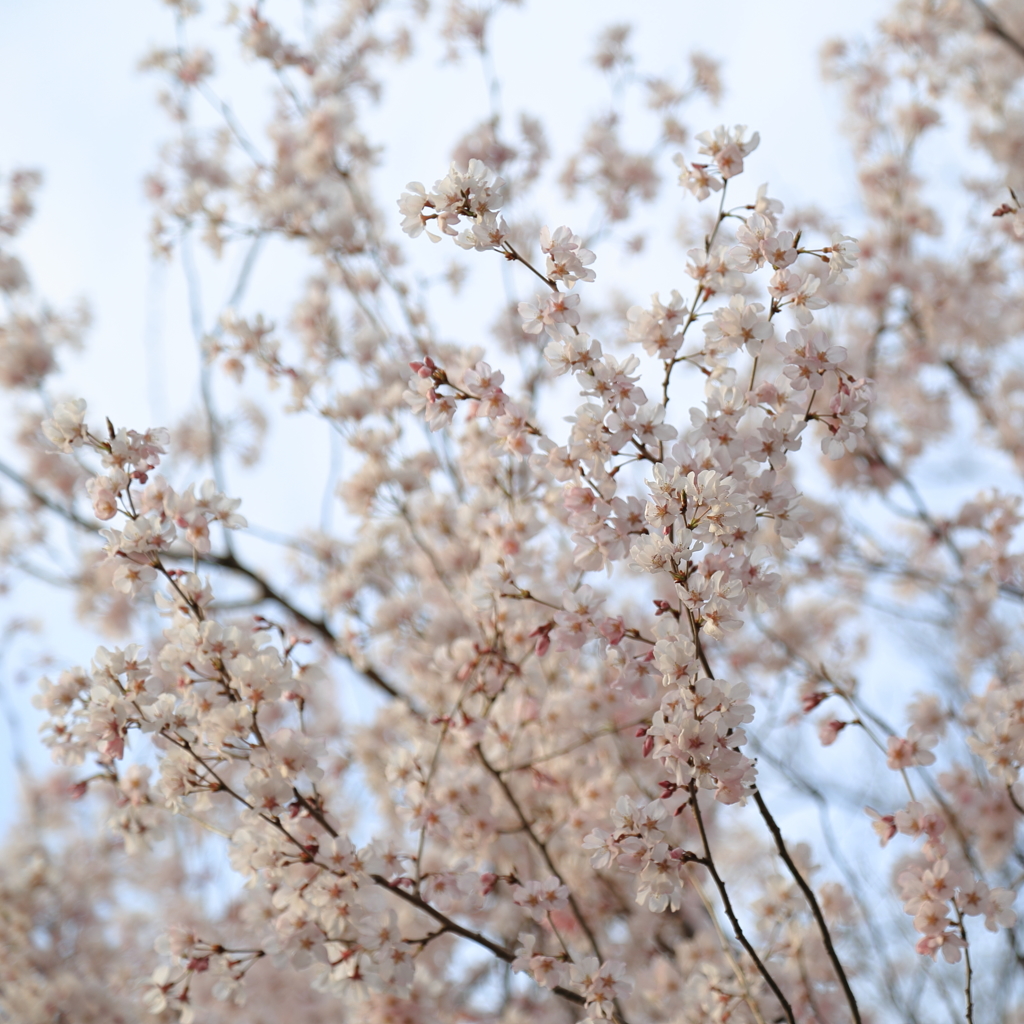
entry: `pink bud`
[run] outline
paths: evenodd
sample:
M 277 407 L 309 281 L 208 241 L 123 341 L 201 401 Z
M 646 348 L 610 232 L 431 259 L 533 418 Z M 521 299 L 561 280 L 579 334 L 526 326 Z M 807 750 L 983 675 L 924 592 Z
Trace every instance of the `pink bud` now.
M 810 712 L 829 696 L 829 694 L 821 691 L 817 691 L 810 694 L 804 695 L 802 699 L 802 709 L 805 714 Z
M 828 746 L 834 743 L 838 735 L 849 723 L 838 720 L 829 720 L 821 723 L 818 730 L 819 739 L 823 746 Z
M 538 638 L 535 647 L 535 652 L 538 657 L 543 657 L 548 651 L 550 647 L 550 632 L 554 627 L 554 622 L 550 621 L 535 628 L 529 635 Z

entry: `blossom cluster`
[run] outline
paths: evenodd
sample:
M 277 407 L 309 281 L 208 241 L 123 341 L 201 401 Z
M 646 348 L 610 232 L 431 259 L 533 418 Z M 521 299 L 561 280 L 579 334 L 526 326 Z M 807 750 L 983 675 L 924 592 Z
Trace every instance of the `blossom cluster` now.
M 946 829 L 946 822 L 939 814 L 928 810 L 919 802 L 910 801 L 905 807 L 890 815 L 883 816 L 869 807 L 875 829 L 883 846 L 896 834 L 925 839 L 922 849 L 924 857 L 899 874 L 898 881 L 906 913 L 914 917 L 914 928 L 921 936 L 916 946 L 918 952 L 936 958 L 940 951 L 947 962 L 958 963 L 967 944 L 963 916 L 984 916 L 988 931 L 1014 927 L 1018 915 L 1010 908 L 1017 895 L 1011 888 L 991 887 L 967 863 L 961 867 L 951 866 L 950 852 L 942 837 Z

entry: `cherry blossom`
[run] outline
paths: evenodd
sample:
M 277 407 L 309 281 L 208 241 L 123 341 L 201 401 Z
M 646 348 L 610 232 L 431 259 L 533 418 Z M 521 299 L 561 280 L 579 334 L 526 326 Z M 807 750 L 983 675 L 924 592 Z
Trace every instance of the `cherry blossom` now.
M 1024 72 L 1013 21 L 999 8 L 900 0 L 869 43 L 829 47 L 825 63 L 845 94 L 860 202 L 805 209 L 803 194 L 748 183 L 760 136 L 739 125 L 692 132 L 689 102 L 720 90 L 713 62 L 695 54 L 680 80 L 648 71 L 626 25 L 600 36 L 595 63 L 612 80 L 611 106 L 569 139 L 583 74 L 547 66 L 548 120 L 508 115 L 491 47 L 506 5 L 311 6 L 297 31 L 274 10 L 235 11 L 208 41 L 197 4 L 174 2 L 175 38 L 144 62 L 163 82 L 171 135 L 147 184 L 155 252 L 186 272 L 197 359 L 195 401 L 168 428 L 123 424 L 110 354 L 87 407 L 63 352 L 86 335 L 85 314 L 56 312 L 36 295 L 18 237 L 31 216 L 38 175 L 11 172 L 0 208 L 0 384 L 11 397 L 10 454 L 0 459 L 0 565 L 5 591 L 55 584 L 96 638 L 83 654 L 22 657 L 20 617 L 3 634 L 21 679 L 44 672 L 33 699 L 58 775 L 26 779 L 27 809 L 0 861 L 0 1015 L 15 1020 L 232 1020 L 245 1013 L 305 1021 L 731 1021 L 743 1024 L 928 1020 L 938 1005 L 973 1022 L 1019 1017 L 1017 894 L 1024 744 L 1022 429 L 1018 84 Z M 432 105 L 429 133 L 447 152 L 432 186 L 411 182 L 390 209 L 378 207 L 385 144 L 401 155 L 369 101 L 399 83 L 392 69 L 435 33 L 465 83 L 483 70 L 491 116 L 463 126 L 459 107 Z M 280 448 L 323 497 L 287 493 L 288 533 L 261 527 L 260 457 Z M 280 310 L 248 281 L 265 248 L 295 265 L 293 306 Z M 962 127 L 971 162 L 951 203 L 933 160 L 945 122 Z M 263 85 L 233 108 L 224 35 L 235 35 L 247 69 L 274 91 L 262 126 Z M 207 257 L 241 269 L 223 309 L 203 312 Z M 477 329 L 474 304 L 493 300 L 492 334 Z M 54 599 L 53 623 L 64 633 L 70 608 Z M 472 308 L 437 293 L 472 288 Z

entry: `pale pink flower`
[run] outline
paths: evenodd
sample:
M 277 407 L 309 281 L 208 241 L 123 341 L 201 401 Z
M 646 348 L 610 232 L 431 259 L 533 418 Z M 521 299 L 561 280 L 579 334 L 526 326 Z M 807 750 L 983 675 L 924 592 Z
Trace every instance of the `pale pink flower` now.
M 936 758 L 932 750 L 938 742 L 938 736 L 920 733 L 916 727 L 911 727 L 906 737 L 893 736 L 888 738 L 887 765 L 891 770 L 901 770 L 915 766 L 926 766 L 934 763 Z
M 530 881 L 523 885 L 513 885 L 513 902 L 527 911 L 534 920 L 539 921 L 543 920 L 549 912 L 567 907 L 569 890 L 553 876 L 543 881 Z

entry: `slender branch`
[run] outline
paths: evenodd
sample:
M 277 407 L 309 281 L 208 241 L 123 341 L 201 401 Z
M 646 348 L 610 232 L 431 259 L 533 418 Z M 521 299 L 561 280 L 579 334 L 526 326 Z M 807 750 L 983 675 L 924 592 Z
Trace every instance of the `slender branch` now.
M 708 678 L 714 680 L 715 676 L 711 668 L 703 648 L 699 630 L 691 609 L 687 606 L 685 610 L 691 630 L 691 633 L 695 648 L 702 666 Z
M 1024 59 L 1024 45 L 1009 33 L 1000 20 L 982 0 L 970 0 L 981 15 L 984 23 L 984 28 L 1007 44 L 1015 52 Z
M 481 934 L 465 927 L 452 920 L 416 895 L 397 885 L 392 884 L 382 876 L 374 874 L 370 876 L 375 883 L 429 916 L 449 932 L 469 940 L 486 949 L 506 963 L 510 963 L 516 958 L 512 952 Z M 580 994 L 559 986 L 551 990 L 562 998 L 577 1005 L 585 1005 L 585 1000 Z
M 247 578 L 258 587 L 259 600 L 271 600 L 287 613 L 319 635 L 335 653 L 344 656 L 338 648 L 338 638 L 325 621 L 304 612 L 260 574 L 239 560 L 234 550 L 222 555 L 209 553 L 200 555 L 196 559 L 199 563 L 227 569 Z M 1 460 L 0 473 L 18 486 L 32 499 L 70 523 L 93 535 L 100 531 L 101 526 L 79 515 L 76 511 L 57 502 L 38 489 L 24 476 Z M 349 662 L 367 681 L 390 697 L 403 702 L 416 717 L 423 718 L 425 713 L 409 695 L 403 693 L 390 683 L 372 666 L 355 665 L 350 657 Z M 168 557 L 193 562 L 191 554 L 169 552 Z
M 965 1012 L 967 1024 L 974 1024 L 973 1011 L 973 972 L 969 949 L 969 943 L 962 912 L 954 903 L 960 935 L 964 942 L 965 978 Z
M 1024 808 L 1017 799 L 1013 791 L 1013 784 L 1008 783 L 1006 788 L 1008 797 L 1012 805 L 1020 814 L 1024 815 Z
M 432 757 L 429 769 L 423 785 L 422 802 L 426 804 L 431 786 L 437 770 L 443 745 L 448 735 L 452 719 L 457 715 L 473 681 L 472 672 L 466 679 L 460 690 L 458 697 L 451 711 L 444 717 L 440 733 Z M 422 865 L 427 833 L 427 820 L 424 816 L 424 821 L 420 829 L 416 857 L 416 886 L 419 893 L 422 879 Z
M 710 899 L 705 890 L 691 869 L 688 872 L 688 877 L 703 904 L 719 940 L 723 952 L 733 969 L 735 975 L 744 993 L 743 997 L 758 1024 L 766 1024 L 764 1017 L 751 991 L 747 977 L 735 955 L 722 928 Z
M 204 82 L 199 82 L 198 91 L 206 100 L 221 116 L 241 147 L 257 167 L 262 168 L 266 167 L 266 162 L 246 133 L 237 119 L 231 107 L 223 100 Z
M 975 383 L 954 357 L 943 360 L 943 364 L 949 369 L 961 390 L 975 403 L 980 414 L 990 428 L 998 430 L 998 422 L 996 417 L 983 395 L 978 389 Z
M 380 874 L 371 874 L 371 878 L 380 886 L 404 901 L 411 904 L 432 918 L 446 931 L 475 943 L 490 951 L 507 964 L 511 964 L 515 957 L 514 953 L 483 935 L 461 925 L 449 918 L 416 895 L 392 884 Z M 579 993 L 558 985 L 551 991 L 579 1007 L 587 1006 L 587 1000 Z
M 721 897 L 726 914 L 730 921 L 737 939 L 751 958 L 762 977 L 781 1005 L 788 1024 L 797 1024 L 793 1009 L 775 980 L 746 936 L 736 915 L 725 884 L 718 871 L 713 858 L 697 796 L 696 780 L 691 780 L 689 787 L 689 803 L 697 824 L 702 844 L 704 855 L 700 861 L 709 871 Z
M 502 774 L 529 770 L 542 763 L 568 754 L 599 739 L 621 733 L 645 724 L 650 725 L 649 717 L 633 720 L 617 727 L 610 727 L 601 729 L 593 733 L 584 734 L 582 738 L 573 743 L 553 752 L 539 755 L 529 760 L 497 769 Z
M 202 828 L 230 841 L 233 834 L 202 819 L 188 810 L 179 810 L 174 812 L 179 814 Z
M 679 336 L 679 347 L 681 348 L 689 328 L 696 319 L 698 311 L 706 299 L 704 281 L 697 279 L 695 293 Z M 720 199 L 714 227 L 709 235 L 705 236 L 704 253 L 709 255 L 722 223 L 727 216 L 724 209 L 725 198 L 728 191 L 728 181 L 725 181 L 721 190 Z M 676 357 L 664 360 L 665 370 L 662 386 L 662 405 L 667 407 L 669 400 L 669 387 L 674 366 L 689 357 Z M 658 446 L 663 450 L 664 445 L 662 441 Z
M 797 950 L 796 955 L 799 971 L 800 978 L 804 989 L 806 1000 L 817 1024 L 827 1024 L 823 1020 L 819 1009 L 812 995 L 812 985 L 807 973 L 806 964 L 806 957 L 804 948 L 801 945 Z
M 479 744 L 474 748 L 482 764 L 497 782 L 516 813 L 524 830 L 537 848 L 548 868 L 557 879 L 561 885 L 568 887 L 564 879 L 551 858 L 546 845 L 536 834 L 513 793 L 501 773 L 488 761 Z M 594 934 L 584 917 L 574 896 L 570 891 L 568 900 L 573 912 L 586 936 L 593 952 L 599 961 L 605 961 Z
M 74 510 L 58 503 L 39 490 L 23 476 L 4 462 L 0 461 L 0 474 L 6 477 L 24 490 L 32 499 L 76 526 L 93 533 L 98 532 L 100 527 L 78 515 Z
M 779 853 L 797 884 L 808 901 L 822 937 L 828 956 L 839 979 L 855 1022 L 861 1024 L 861 1017 L 857 1002 L 844 969 L 835 950 L 830 933 L 819 904 L 815 895 L 790 855 L 778 825 L 768 809 L 759 790 L 755 789 L 753 795 L 759 810 L 773 836 Z
M 447 926 L 442 926 L 432 932 L 418 939 L 411 939 L 403 940 L 410 944 L 420 946 L 421 950 L 435 939 L 447 934 L 449 930 Z
M 549 287 L 554 292 L 558 294 L 560 290 L 557 285 L 553 280 L 537 269 L 513 247 L 507 240 L 504 244 L 505 248 L 498 251 L 503 253 L 509 259 L 519 262 Z
M 201 555 L 199 561 L 237 572 L 257 585 L 262 599 L 272 600 L 289 614 L 315 632 L 326 641 L 334 652 L 344 656 L 338 648 L 338 638 L 324 620 L 315 618 L 299 609 L 292 601 L 275 588 L 261 575 L 238 559 L 234 551 L 223 555 Z M 408 696 L 392 685 L 372 666 L 356 665 L 351 657 L 345 659 L 374 686 L 392 698 L 400 700 L 417 718 L 425 718 L 425 712 Z
M 200 395 L 208 423 L 210 447 L 210 458 L 216 485 L 222 493 L 227 490 L 223 456 L 222 438 L 223 426 L 216 408 L 211 377 L 211 368 L 202 321 L 201 293 L 197 269 L 192 251 L 190 234 L 187 229 L 182 236 L 181 252 L 195 343 L 199 350 L 200 365 L 199 370 Z M 263 233 L 257 233 L 253 238 L 242 264 L 227 305 L 231 309 L 240 301 L 246 289 L 263 241 Z M 229 531 L 225 531 L 224 540 L 229 553 L 233 550 L 233 540 Z M 219 321 L 210 335 L 216 339 L 223 331 L 223 324 Z

